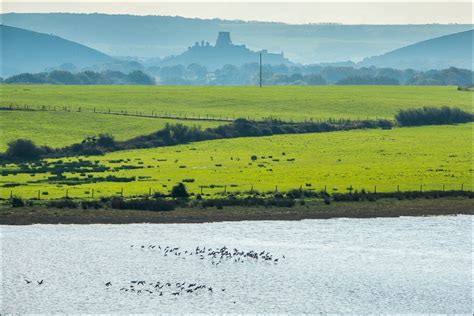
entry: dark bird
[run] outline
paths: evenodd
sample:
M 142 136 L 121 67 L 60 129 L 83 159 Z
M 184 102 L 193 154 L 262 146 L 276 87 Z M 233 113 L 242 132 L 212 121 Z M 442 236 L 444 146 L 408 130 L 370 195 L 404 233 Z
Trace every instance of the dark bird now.
M 30 284 L 32 282 L 29 280 L 25 279 L 26 284 Z
M 40 280 L 42 281 L 37 281 L 38 285 L 42 285 L 44 281 L 45 280 Z
M 113 284 L 109 281 L 110 282 L 105 283 L 105 286 L 109 287 L 110 286 Z

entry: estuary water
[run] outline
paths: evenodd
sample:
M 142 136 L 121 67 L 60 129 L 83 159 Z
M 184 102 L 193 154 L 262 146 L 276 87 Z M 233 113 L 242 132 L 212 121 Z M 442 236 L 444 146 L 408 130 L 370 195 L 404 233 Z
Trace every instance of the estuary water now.
M 66 225 L 1 226 L 2 264 L 2 282 L 1 313 L 304 313 L 472 313 L 472 216 L 440 216 L 390 218 L 206 223 L 200 224 Z

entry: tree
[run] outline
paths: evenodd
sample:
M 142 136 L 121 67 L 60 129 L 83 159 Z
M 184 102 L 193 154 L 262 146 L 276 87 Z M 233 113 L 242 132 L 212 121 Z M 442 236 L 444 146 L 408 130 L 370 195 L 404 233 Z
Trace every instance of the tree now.
M 35 159 L 39 158 L 42 152 L 41 148 L 37 147 L 31 140 L 25 139 L 18 139 L 12 141 L 8 143 L 8 147 L 6 152 L 6 156 L 17 159 Z
M 185 198 L 189 197 L 189 195 L 184 184 L 182 183 L 178 183 L 175 187 L 174 185 L 171 191 L 171 196 L 174 198 Z

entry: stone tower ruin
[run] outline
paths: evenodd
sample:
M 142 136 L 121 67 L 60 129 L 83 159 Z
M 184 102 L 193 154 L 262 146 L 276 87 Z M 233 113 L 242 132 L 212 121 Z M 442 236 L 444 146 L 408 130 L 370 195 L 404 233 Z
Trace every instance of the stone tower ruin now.
M 230 32 L 220 32 L 219 31 L 218 36 L 216 43 L 216 47 L 223 47 L 232 45 L 232 42 L 230 38 Z

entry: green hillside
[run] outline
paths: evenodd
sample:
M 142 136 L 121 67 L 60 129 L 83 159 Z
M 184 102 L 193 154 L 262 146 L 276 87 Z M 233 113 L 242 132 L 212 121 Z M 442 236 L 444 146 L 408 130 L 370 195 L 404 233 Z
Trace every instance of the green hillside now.
M 213 195 L 224 190 L 224 185 L 228 191 L 247 191 L 253 188 L 260 191 L 273 190 L 285 190 L 302 187 L 308 189 L 322 190 L 326 185 L 328 192 L 347 192 L 347 188 L 373 190 L 376 185 L 378 191 L 396 191 L 398 184 L 401 191 L 418 190 L 422 184 L 424 190 L 440 190 L 444 184 L 447 190 L 460 189 L 463 183 L 466 190 L 472 190 L 472 123 L 456 126 L 440 126 L 409 128 L 399 128 L 391 130 L 365 130 L 314 134 L 292 135 L 207 141 L 184 145 L 151 149 L 115 152 L 104 156 L 82 157 L 82 162 L 96 162 L 97 166 L 111 167 L 109 171 L 103 172 L 63 173 L 74 182 L 69 185 L 51 179 L 52 173 L 38 173 L 34 176 L 22 173 L 2 177 L 3 184 L 21 185 L 1 190 L 4 198 L 11 193 L 26 197 L 35 197 L 39 190 L 48 194 L 42 198 L 57 198 L 67 194 L 73 197 L 89 197 L 94 188 L 96 197 L 120 194 L 122 187 L 126 196 L 145 194 L 150 191 L 168 192 L 175 183 L 185 180 L 190 191 L 200 193 L 200 186 L 206 186 L 202 193 Z M 133 182 L 115 182 L 100 180 L 96 183 L 80 184 L 80 181 L 89 181 L 108 176 L 134 178 Z M 62 162 L 79 161 L 78 158 L 61 159 Z M 15 170 L 17 166 L 9 165 L 3 170 Z M 250 157 L 254 155 L 258 157 L 254 162 Z M 57 164 L 59 160 L 48 160 Z
M 123 140 L 137 136 L 154 132 L 164 127 L 166 123 L 175 124 L 179 123 L 189 125 L 198 125 L 204 128 L 217 126 L 220 123 L 204 121 L 194 121 L 148 118 L 98 114 L 80 112 L 44 112 L 22 111 L 0 111 L 1 132 L 0 147 L 0 151 L 4 151 L 9 141 L 20 138 L 32 139 L 37 145 L 47 145 L 51 147 L 60 147 L 80 142 L 87 137 L 101 134 L 101 133 L 113 135 L 118 140 Z
M 32 86 L 2 85 L 0 89 L 3 96 L 0 104 L 4 106 L 17 105 L 70 107 L 75 108 L 82 107 L 83 111 L 102 110 L 120 111 L 151 113 L 196 116 L 248 117 L 255 119 L 271 116 L 287 120 L 293 120 L 338 118 L 392 118 L 399 109 L 426 106 L 455 106 L 472 112 L 472 94 L 458 91 L 455 87 L 391 86 L 272 86 L 260 88 L 256 87 L 197 87 L 183 86 L 179 87 L 167 86 Z

